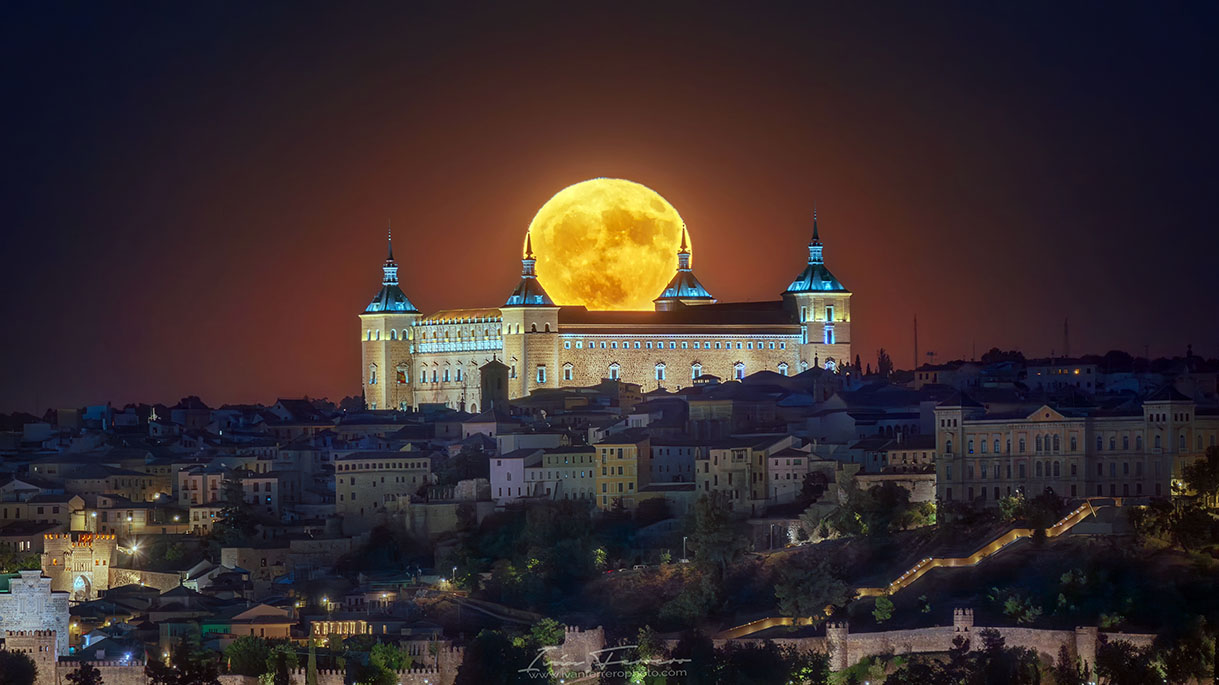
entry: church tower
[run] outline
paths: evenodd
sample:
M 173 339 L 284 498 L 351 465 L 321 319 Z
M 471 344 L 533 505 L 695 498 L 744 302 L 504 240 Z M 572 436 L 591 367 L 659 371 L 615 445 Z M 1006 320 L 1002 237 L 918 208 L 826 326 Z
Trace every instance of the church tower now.
M 656 311 L 669 311 L 680 305 L 689 305 L 712 304 L 717 302 L 694 275 L 690 266 L 690 260 L 691 254 L 687 246 L 687 233 L 683 225 L 682 240 L 678 255 L 678 268 L 676 273 L 659 297 L 654 300 Z
M 852 360 L 850 345 L 850 291 L 824 266 L 823 247 L 819 234 L 816 210 L 814 210 L 812 236 L 808 245 L 808 262 L 805 268 L 783 294 L 784 303 L 801 325 L 800 371 L 815 366 L 834 371 Z
M 411 378 L 411 357 L 413 353 L 413 324 L 421 314 L 401 290 L 398 280 L 398 264 L 394 258 L 391 233 L 387 233 L 388 253 L 383 265 L 382 287 L 372 301 L 360 315 L 364 399 L 369 409 L 402 409 L 414 406 Z
M 558 322 L 559 307 L 555 305 L 536 278 L 535 267 L 536 262 L 531 247 L 531 236 L 527 234 L 522 266 L 521 280 L 500 311 L 503 319 L 503 346 L 505 361 L 509 368 L 510 397 L 526 396 L 534 389 L 558 386 L 559 363 Z

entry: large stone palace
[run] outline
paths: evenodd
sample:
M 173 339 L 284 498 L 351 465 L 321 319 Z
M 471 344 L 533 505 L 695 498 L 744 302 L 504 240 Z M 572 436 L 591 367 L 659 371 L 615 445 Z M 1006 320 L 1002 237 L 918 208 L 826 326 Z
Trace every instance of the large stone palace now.
M 501 307 L 441 310 L 424 316 L 401 289 L 391 239 L 380 291 L 360 315 L 364 398 L 371 409 L 405 409 L 433 403 L 474 412 L 491 408 L 497 394 L 510 399 L 525 396 L 535 389 L 590 386 L 606 379 L 637 383 L 646 388 L 676 388 L 705 375 L 734 380 L 764 370 L 792 376 L 815 366 L 833 371 L 851 359 L 851 293 L 826 267 L 815 214 L 806 267 L 777 300 L 761 302 L 718 302 L 694 276 L 684 234 L 676 274 L 655 300 L 655 311 L 594 311 L 582 306 L 556 306 L 536 277 L 530 239 L 527 235 L 520 281 Z M 479 373 L 488 363 L 496 373 Z

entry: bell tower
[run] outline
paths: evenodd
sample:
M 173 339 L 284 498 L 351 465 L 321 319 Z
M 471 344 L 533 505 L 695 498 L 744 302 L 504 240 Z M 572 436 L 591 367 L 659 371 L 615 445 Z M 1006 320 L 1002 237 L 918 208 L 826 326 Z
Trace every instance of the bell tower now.
M 531 246 L 531 236 L 527 235 L 523 258 L 521 279 L 501 310 L 504 328 L 504 350 L 505 362 L 509 367 L 509 397 L 527 396 L 533 389 L 557 386 L 559 377 L 558 308 L 537 280 L 535 270 L 536 261 Z
M 850 292 L 825 266 L 823 254 L 825 248 L 820 238 L 816 209 L 814 209 L 812 236 L 808 245 L 808 261 L 806 267 L 782 295 L 787 308 L 801 326 L 800 355 L 801 368 L 818 367 L 834 371 L 851 362 L 850 335 Z
M 413 324 L 421 314 L 401 290 L 398 279 L 398 264 L 394 257 L 391 232 L 387 230 L 387 256 L 382 266 L 382 286 L 372 301 L 360 315 L 360 335 L 362 354 L 362 386 L 366 404 L 369 409 L 404 409 L 415 405 L 412 387 Z

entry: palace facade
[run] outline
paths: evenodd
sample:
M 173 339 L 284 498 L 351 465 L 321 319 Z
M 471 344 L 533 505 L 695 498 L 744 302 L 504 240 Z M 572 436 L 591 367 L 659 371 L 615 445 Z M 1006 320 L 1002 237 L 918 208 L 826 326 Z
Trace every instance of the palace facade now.
M 828 270 L 823 259 L 823 246 L 814 215 L 807 265 L 777 300 L 762 302 L 719 302 L 702 286 L 690 267 L 690 254 L 683 235 L 676 274 L 655 300 L 655 311 L 594 311 L 581 306 L 556 306 L 536 277 L 531 241 L 527 235 L 520 281 L 501 307 L 442 310 L 426 315 L 419 311 L 400 287 L 391 238 L 380 291 L 359 316 L 364 398 L 370 409 L 412 409 L 424 405 L 441 405 L 473 412 L 490 409 L 496 394 L 488 385 L 506 382 L 508 399 L 526 396 L 535 389 L 590 386 L 607 379 L 641 384 L 645 390 L 660 387 L 675 389 L 705 375 L 734 380 L 764 370 L 790 376 L 817 366 L 832 371 L 851 360 L 851 292 Z M 479 372 L 490 363 L 490 375 Z

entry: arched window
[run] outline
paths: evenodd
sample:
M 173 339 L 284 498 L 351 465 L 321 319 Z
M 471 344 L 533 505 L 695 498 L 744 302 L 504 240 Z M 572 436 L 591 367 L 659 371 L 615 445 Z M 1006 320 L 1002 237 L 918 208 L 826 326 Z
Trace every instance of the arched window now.
M 366 341 L 372 341 L 372 333 L 371 329 L 366 329 Z
M 444 369 L 443 378 L 444 382 L 449 382 L 450 380 L 450 371 L 449 367 Z
M 1122 442 L 1122 450 L 1129 450 L 1130 446 L 1130 439 L 1128 435 L 1124 435 Z
M 401 333 L 400 339 L 405 341 L 406 340 L 410 339 L 409 333 L 408 329 L 403 329 Z
M 1099 434 L 1096 438 L 1096 451 L 1103 451 L 1103 438 Z
M 1155 437 L 1154 435 L 1154 446 L 1157 450 L 1161 448 L 1161 437 L 1160 435 L 1156 435 Z
M 1116 437 L 1112 436 L 1109 439 L 1109 445 L 1108 449 L 1111 451 L 1116 451 Z
M 620 365 L 616 362 L 609 365 L 609 380 L 619 380 Z
M 702 375 L 702 365 L 696 362 L 691 365 L 691 380 L 696 379 Z
M 1035 477 L 1039 478 L 1043 477 L 1043 469 L 1042 462 L 1038 461 L 1035 464 Z
M 375 331 L 375 340 L 379 341 L 381 338 L 381 332 L 379 329 Z
M 1186 437 L 1184 433 L 1179 434 L 1178 447 L 1179 450 L 1186 450 Z
M 1071 436 L 1070 441 L 1070 448 L 1072 452 L 1077 450 L 1077 436 Z
M 549 323 L 545 323 L 544 327 L 544 331 L 546 332 L 550 332 L 550 327 Z
M 1018 470 L 1019 478 L 1022 479 L 1026 478 L 1026 466 L 1023 462 L 1018 465 Z
M 1000 443 L 999 439 L 994 439 L 993 444 L 993 452 L 997 454 L 1000 452 Z
M 734 378 L 738 380 L 743 380 L 745 376 L 745 364 L 742 362 L 736 362 L 734 365 Z
M 1038 435 L 1035 439 L 1035 448 L 1037 452 L 1041 452 L 1043 449 L 1043 443 L 1042 436 Z
M 953 444 L 951 439 L 947 439 L 945 445 L 945 453 L 949 455 L 953 454 Z
M 536 323 L 531 323 L 530 326 L 530 332 L 534 332 L 535 333 L 537 332 L 537 328 Z
M 1053 464 L 1053 477 L 1060 477 L 1060 463 L 1056 460 Z
M 373 385 L 377 384 L 377 364 L 370 364 L 368 371 L 368 384 Z
M 459 382 L 463 381 L 463 369 L 459 367 L 455 371 L 455 381 Z
M 1060 436 L 1056 434 L 1052 437 L 1053 445 L 1053 449 L 1055 452 L 1060 451 L 1061 447 L 1060 440 Z
M 1143 437 L 1139 434 L 1136 438 L 1136 450 L 1143 450 Z
M 397 340 L 397 333 L 396 329 L 391 329 L 390 332 L 390 340 Z
M 654 372 L 655 380 L 660 381 L 665 381 L 665 364 L 662 362 L 656 364 L 654 368 Z

